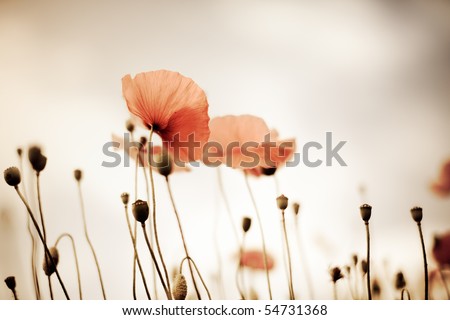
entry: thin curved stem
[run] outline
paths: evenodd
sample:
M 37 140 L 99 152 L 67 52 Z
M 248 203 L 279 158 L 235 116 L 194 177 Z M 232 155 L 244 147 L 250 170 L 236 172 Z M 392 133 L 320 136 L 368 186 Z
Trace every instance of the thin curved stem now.
M 42 230 L 44 241 L 47 245 L 47 240 L 46 231 L 43 212 L 42 207 L 41 195 L 40 190 L 40 173 L 36 171 L 36 180 L 37 190 L 38 206 L 40 217 Z M 52 285 L 50 275 L 47 276 L 48 280 L 48 283 L 50 296 L 51 300 L 54 300 Z M 48 258 L 46 256 L 46 260 L 47 266 L 49 263 Z
M 79 297 L 80 300 L 82 300 L 82 294 L 81 277 L 81 273 L 80 273 L 78 257 L 76 249 L 75 242 L 72 236 L 68 233 L 62 233 L 57 239 L 55 243 L 55 247 L 57 247 L 61 239 L 65 237 L 69 238 L 69 239 L 71 242 L 72 248 L 74 255 L 76 268 L 78 285 Z
M 297 244 L 299 249 L 300 255 L 300 262 L 302 263 L 306 280 L 307 284 L 308 291 L 310 296 L 310 299 L 314 300 L 315 299 L 314 288 L 312 284 L 311 275 L 307 258 L 307 254 L 306 256 L 301 236 L 302 232 L 300 231 L 300 227 L 298 222 L 299 218 L 298 214 L 295 220 L 296 236 Z M 352 295 L 353 297 L 353 292 Z
M 289 275 L 289 288 L 290 296 L 291 300 L 295 300 L 295 295 L 294 293 L 293 282 L 292 267 L 290 249 L 287 233 L 286 227 L 284 210 L 282 210 L 282 221 L 283 231 L 285 243 L 287 254 L 288 263 Z
M 447 284 L 446 278 L 443 272 L 442 271 L 441 267 L 439 265 L 438 270 L 438 272 L 440 276 L 443 283 L 444 288 L 447 296 L 447 299 L 450 300 L 450 292 L 448 287 Z
M 17 186 L 14 187 L 14 188 L 22 201 L 26 207 L 29 215 L 35 227 L 39 237 L 44 247 L 45 253 L 49 259 L 57 277 L 65 296 L 67 300 L 70 300 L 70 298 L 58 271 L 56 264 L 53 259 L 47 245 L 46 244 L 38 224 L 32 212 L 30 207 Z
M 368 300 L 372 300 L 371 288 L 370 275 L 370 240 L 369 221 L 365 222 L 366 229 L 367 247 L 367 286 L 368 296 Z
M 137 301 L 136 284 L 136 266 L 137 263 L 136 250 L 133 256 L 132 281 L 132 287 L 133 299 Z M 138 156 L 136 158 L 135 175 L 134 179 L 135 189 L 134 191 L 135 195 L 135 201 L 137 200 L 138 194 L 138 173 L 139 161 L 140 157 Z M 137 237 L 136 239 L 137 233 L 137 222 L 135 219 L 134 224 L 134 237 L 132 237 L 133 241 L 133 242 L 137 242 Z M 133 133 L 131 133 L 131 137 L 132 141 L 136 141 L 134 139 Z M 140 148 L 138 148 L 138 153 L 137 153 L 139 156 L 140 150 Z M 127 220 L 128 218 L 128 213 L 127 215 Z
M 77 184 L 79 193 L 79 197 L 82 215 L 83 225 L 84 232 L 86 240 L 87 241 L 93 256 L 97 270 L 98 275 L 101 287 L 103 298 L 105 301 L 106 299 L 106 295 L 102 276 L 101 271 L 96 253 L 88 233 L 86 221 L 86 217 L 84 203 L 82 195 L 81 185 L 80 181 L 77 181 Z
M 268 287 L 269 295 L 271 301 L 272 299 L 272 294 L 270 280 L 268 266 L 268 262 L 264 234 L 263 230 L 262 223 L 257 205 L 252 191 L 249 182 L 247 173 L 244 173 L 246 185 L 252 201 L 256 214 L 260 231 L 262 240 L 262 246 L 264 258 L 264 265 Z
M 429 300 L 428 280 L 428 268 L 427 261 L 426 252 L 423 235 L 422 231 L 421 224 L 419 221 L 417 224 L 418 226 L 420 237 L 423 255 L 424 270 L 425 286 L 425 300 Z
M 337 286 L 337 282 L 333 281 L 333 294 L 334 300 L 338 300 Z
M 183 246 L 186 256 L 190 257 L 188 250 L 183 230 L 177 208 L 176 207 L 171 187 L 168 176 L 166 176 L 166 183 L 168 191 L 172 205 L 177 221 L 178 226 L 180 233 L 183 245 Z M 201 296 L 197 286 L 192 267 L 191 259 L 189 259 L 188 264 L 190 273 L 197 296 L 198 299 L 201 300 Z
M 180 275 L 182 272 L 182 267 L 185 260 L 188 259 L 193 264 L 198 276 L 200 276 L 199 277 L 206 292 L 209 300 L 212 300 L 210 292 L 203 278 L 200 273 L 198 268 L 195 262 L 191 257 L 188 256 L 183 258 L 180 264 Z
M 168 294 L 170 296 L 171 289 L 170 285 L 170 281 L 166 265 L 163 258 L 162 251 L 160 246 L 157 228 L 156 217 L 156 201 L 155 186 L 152 169 L 151 165 L 151 161 L 149 161 L 149 173 L 151 185 L 152 195 L 152 207 L 153 227 L 154 233 L 158 254 L 162 264 L 167 284 Z M 150 156 L 151 152 L 152 138 L 154 131 L 152 126 L 150 130 L 148 145 L 148 155 Z M 148 240 L 148 236 L 147 238 L 146 240 Z
M 128 207 L 129 206 L 125 205 L 125 214 L 127 225 L 132 243 L 134 251 L 134 256 L 136 260 L 141 276 L 145 290 L 148 299 L 151 300 L 151 296 L 149 291 L 141 263 L 139 257 L 136 245 L 136 240 L 133 234 L 129 217 L 128 212 Z M 133 293 L 136 301 L 136 288 L 135 273 L 134 275 L 133 288 Z
M 236 280 L 236 285 L 242 300 L 246 300 L 244 292 L 245 292 L 245 285 L 244 278 L 242 274 L 242 258 L 244 250 L 245 244 L 245 238 L 246 233 L 244 233 L 243 236 L 242 243 L 240 246 L 239 250 L 238 265 L 236 273 L 235 282 Z M 241 287 L 240 279 L 241 278 L 242 283 L 242 287 Z
M 220 167 L 217 168 L 218 178 L 219 190 L 224 202 L 228 218 L 229 218 L 230 222 L 233 232 L 233 234 L 238 245 L 239 245 L 239 238 L 237 230 L 236 224 L 232 216 L 232 214 L 229 202 L 227 197 L 226 194 L 223 182 L 222 175 L 220 168 Z
M 401 292 L 401 300 L 411 300 L 411 297 L 409 291 L 405 288 L 403 288 Z M 404 293 L 406 293 L 407 299 L 404 299 Z
M 145 223 L 143 223 L 141 224 L 145 239 L 146 243 L 151 255 L 153 262 L 155 266 L 162 285 L 168 299 L 172 301 L 172 297 L 170 292 L 167 287 L 163 276 L 157 263 L 156 257 L 149 241 L 148 236 L 146 232 L 145 225 Z

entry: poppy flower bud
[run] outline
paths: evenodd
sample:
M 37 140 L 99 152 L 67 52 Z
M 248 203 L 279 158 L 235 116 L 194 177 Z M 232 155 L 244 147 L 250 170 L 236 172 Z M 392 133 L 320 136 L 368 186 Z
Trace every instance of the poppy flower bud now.
M 170 156 L 167 151 L 163 151 L 163 152 L 153 155 L 153 159 L 149 159 L 151 160 L 151 165 L 155 167 L 160 174 L 165 177 L 169 176 L 171 173 L 173 169 L 172 162 L 170 158 Z
M 400 290 L 406 287 L 406 281 L 402 272 L 398 272 L 396 275 L 395 284 L 396 289 Z
M 375 296 L 379 296 L 381 293 L 381 287 L 377 279 L 375 279 L 372 283 L 372 291 L 374 295 Z
M 330 275 L 332 279 L 333 282 L 335 283 L 342 278 L 343 278 L 343 276 L 339 267 L 335 267 L 330 270 Z
M 264 175 L 269 176 L 274 175 L 277 169 L 276 167 L 267 167 L 269 168 L 262 167 L 261 169 L 261 173 Z
M 135 126 L 132 120 L 130 119 L 127 120 L 125 125 L 127 130 L 131 133 L 134 131 L 135 127 Z
M 78 169 L 74 170 L 74 177 L 76 181 L 80 181 L 82 178 L 82 171 Z
M 414 207 L 410 210 L 412 217 L 415 222 L 420 223 L 422 221 L 423 215 L 423 211 L 421 207 L 416 207 L 418 206 Z
M 248 217 L 244 217 L 242 221 L 242 228 L 244 232 L 244 233 L 248 232 L 249 228 L 250 230 L 252 219 Z
M 296 203 L 293 203 L 292 208 L 293 206 L 293 210 L 296 216 L 297 215 L 298 215 L 300 207 L 300 204 L 298 202 L 294 202 Z
M 144 136 L 143 135 L 140 139 L 139 143 L 140 143 L 139 149 L 140 147 L 140 149 L 144 147 L 145 147 L 145 146 L 147 143 L 147 138 Z
M 367 204 L 363 204 L 360 208 L 361 218 L 362 216 L 363 221 L 368 222 L 370 220 L 371 216 L 371 212 L 372 208 L 371 206 Z
M 22 148 L 17 148 L 17 153 L 19 157 L 21 157 L 23 152 Z
M 14 291 L 16 287 L 16 281 L 14 276 L 10 276 L 8 277 L 4 280 L 6 284 L 6 285 L 10 290 Z
M 52 262 L 46 254 L 43 261 L 43 269 L 45 273 L 47 276 L 51 276 L 56 270 L 56 266 L 58 265 L 59 259 L 59 253 L 56 247 L 50 247 L 49 250 L 51 256 L 53 260 L 54 264 Z
M 121 194 L 121 198 L 124 205 L 127 205 L 129 202 L 129 194 L 126 192 L 125 192 Z
M 278 208 L 281 210 L 285 210 L 287 208 L 288 204 L 288 198 L 286 197 L 282 194 L 281 196 L 280 196 L 276 199 L 277 201 Z
M 28 157 L 31 164 L 34 170 L 39 173 L 40 172 L 45 168 L 47 162 L 47 158 L 43 155 L 40 148 L 36 146 L 34 146 L 29 148 L 28 153 Z
M 356 266 L 358 262 L 358 256 L 355 254 L 353 254 L 352 256 L 352 260 L 355 267 Z
M 11 168 L 7 168 L 4 172 L 4 178 L 6 182 L 8 185 L 16 187 L 21 181 L 21 177 L 19 169 L 16 167 L 9 167 Z
M 47 157 L 43 155 L 41 155 L 41 156 L 37 158 L 36 162 L 33 163 L 32 166 L 35 171 L 39 173 L 45 169 L 47 162 Z
M 177 274 L 177 275 L 174 280 L 174 285 L 172 291 L 173 296 L 174 300 L 185 300 L 187 295 L 187 283 L 185 277 L 181 274 Z
M 148 219 L 149 214 L 149 210 L 148 203 L 142 200 L 138 200 L 132 204 L 132 211 L 135 218 L 138 222 L 143 223 Z
M 364 275 L 368 272 L 368 264 L 366 260 L 362 260 L 361 263 L 361 270 Z

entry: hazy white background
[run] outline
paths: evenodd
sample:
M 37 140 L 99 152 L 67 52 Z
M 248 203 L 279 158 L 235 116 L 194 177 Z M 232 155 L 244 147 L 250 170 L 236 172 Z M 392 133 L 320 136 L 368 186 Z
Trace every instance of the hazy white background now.
M 394 273 L 402 269 L 411 286 L 419 288 L 422 280 L 420 242 L 408 210 L 416 204 L 424 207 L 424 229 L 427 248 L 431 247 L 432 235 L 450 229 L 450 200 L 436 197 L 429 190 L 429 184 L 437 175 L 441 163 L 450 156 L 450 95 L 450 7 L 447 1 L 120 1 L 1 1 L 0 6 L 0 117 L 1 169 L 17 164 L 16 148 L 36 143 L 42 145 L 49 160 L 42 177 L 43 202 L 51 243 L 62 232 L 74 233 L 81 256 L 82 279 L 86 298 L 98 300 L 101 296 L 92 259 L 83 235 L 73 169 L 82 168 L 84 172 L 83 186 L 91 236 L 103 269 L 108 298 L 131 299 L 131 272 L 132 252 L 119 195 L 133 189 L 133 168 L 102 168 L 102 145 L 115 133 L 122 133 L 128 112 L 121 94 L 121 77 L 126 74 L 161 69 L 175 70 L 194 79 L 208 94 L 211 116 L 248 113 L 261 116 L 284 137 L 295 137 L 299 146 L 309 141 L 325 142 L 325 132 L 332 131 L 334 139 L 348 141 L 340 153 L 349 166 L 309 168 L 302 166 L 280 170 L 277 174 L 283 194 L 302 203 L 301 226 L 315 285 L 316 298 L 330 298 L 332 293 L 328 273 L 329 266 L 347 264 L 352 253 L 365 254 L 365 234 L 358 207 L 364 200 L 372 205 L 373 273 L 382 281 L 386 298 L 392 297 L 390 289 Z M 217 188 L 216 170 L 201 167 L 189 173 L 173 175 L 175 197 L 179 207 L 192 256 L 198 261 L 215 298 L 239 298 L 233 284 L 236 265 L 236 247 Z M 0 278 L 15 274 L 18 284 L 18 294 L 23 298 L 32 298 L 29 265 L 29 239 L 26 232 L 26 213 L 12 189 L 2 182 L 0 188 Z M 286 298 L 288 293 L 282 268 L 279 216 L 275 206 L 275 188 L 272 178 L 251 180 L 262 213 L 269 249 L 277 258 L 277 267 L 272 276 L 275 298 Z M 163 181 L 157 177 L 158 212 L 163 248 L 171 267 L 176 266 L 182 254 L 181 244 Z M 244 215 L 254 216 L 242 173 L 223 168 L 227 190 L 236 222 Z M 72 296 L 76 297 L 76 285 L 70 246 L 62 243 L 60 269 Z M 226 288 L 223 296 L 216 283 L 217 262 L 214 241 L 220 248 Z M 300 298 L 308 298 L 296 255 L 296 290 Z M 262 298 L 267 298 L 263 274 L 254 278 Z M 249 247 L 258 248 L 259 234 L 255 225 L 250 234 Z M 11 297 L 6 287 L 1 285 L 0 296 L 4 299 Z M 340 288 L 341 298 L 349 296 L 343 283 Z M 55 280 L 56 297 L 64 298 Z M 362 184 L 367 189 L 364 198 L 358 191 Z M 422 291 L 415 290 L 412 298 L 420 298 Z M 145 195 L 143 182 L 140 186 L 140 198 Z M 219 231 L 214 228 L 214 219 L 219 219 Z M 142 256 L 147 259 L 147 253 L 142 246 Z

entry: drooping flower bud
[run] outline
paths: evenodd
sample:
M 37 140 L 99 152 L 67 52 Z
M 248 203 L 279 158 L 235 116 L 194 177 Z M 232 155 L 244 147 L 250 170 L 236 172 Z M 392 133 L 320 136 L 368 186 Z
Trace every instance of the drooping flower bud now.
M 352 260 L 355 267 L 356 266 L 358 262 L 358 256 L 355 254 L 353 254 L 352 256 Z
M 362 216 L 363 221 L 368 222 L 370 220 L 371 216 L 371 212 L 372 208 L 371 206 L 367 204 L 363 204 L 360 208 L 361 218 Z
M 16 287 L 16 281 L 14 276 L 10 276 L 8 277 L 4 280 L 6 285 L 10 290 L 14 291 Z
M 131 133 L 133 133 L 133 132 L 135 128 L 135 126 L 132 120 L 130 119 L 127 120 L 125 125 L 127 130 Z
M 19 169 L 16 167 L 9 167 L 11 168 L 7 168 L 4 172 L 4 178 L 7 184 L 11 186 L 16 187 L 21 181 L 21 177 Z
M 47 276 L 51 276 L 56 270 L 56 266 L 58 265 L 59 259 L 59 253 L 56 247 L 50 247 L 49 250 L 51 256 L 53 260 L 54 264 L 52 262 L 50 258 L 46 255 L 45 255 L 43 262 L 43 269 L 45 273 Z
M 374 279 L 372 283 L 372 292 L 374 296 L 379 297 L 381 294 L 381 287 L 379 281 L 376 279 Z
M 421 207 L 416 207 L 418 206 L 414 207 L 410 210 L 411 214 L 412 217 L 415 222 L 420 223 L 422 221 L 423 215 L 423 211 Z
M 402 272 L 398 272 L 396 275 L 395 281 L 395 285 L 396 289 L 400 290 L 406 287 L 406 281 Z
M 80 169 L 76 169 L 75 171 L 74 169 L 74 177 L 76 181 L 80 181 L 82 178 L 82 171 Z
M 286 197 L 282 194 L 281 196 L 277 197 L 277 205 L 280 210 L 285 210 L 287 208 L 288 204 L 288 198 Z
M 135 218 L 138 222 L 143 223 L 148 219 L 149 215 L 149 209 L 147 201 L 139 200 L 138 200 L 132 204 L 132 211 Z
M 177 275 L 174 280 L 174 284 L 173 286 L 172 293 L 174 300 L 185 300 L 187 295 L 187 283 L 185 277 L 181 274 L 177 274 Z
M 47 157 L 43 155 L 40 148 L 36 146 L 34 146 L 29 148 L 28 153 L 28 157 L 31 164 L 34 170 L 38 173 L 45 169 L 47 162 Z
M 129 201 L 129 194 L 126 192 L 125 192 L 121 194 L 121 198 L 124 205 L 128 205 Z
M 16 148 L 18 149 L 16 150 L 19 157 L 20 158 L 21 157 L 23 152 L 22 148 L 18 147 L 20 148 Z
M 368 270 L 368 264 L 366 260 L 362 260 L 361 263 L 361 270 L 363 274 L 363 275 L 367 274 Z
M 292 206 L 293 210 L 296 216 L 297 215 L 298 215 L 300 208 L 300 204 L 298 202 L 294 202 Z
M 330 275 L 333 282 L 335 283 L 343 277 L 341 270 L 339 267 L 335 267 L 331 269 L 330 270 Z
M 244 233 L 248 232 L 249 228 L 250 229 L 252 221 L 251 218 L 247 217 L 244 217 L 242 221 L 242 228 L 244 232 Z

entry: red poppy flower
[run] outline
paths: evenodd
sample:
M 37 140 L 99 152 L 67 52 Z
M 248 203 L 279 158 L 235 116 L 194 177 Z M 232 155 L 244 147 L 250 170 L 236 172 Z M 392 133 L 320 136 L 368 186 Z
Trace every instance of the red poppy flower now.
M 447 233 L 441 236 L 435 236 L 434 243 L 432 251 L 434 259 L 442 266 L 450 266 L 450 232 L 447 232 Z
M 248 250 L 250 251 L 245 251 L 242 253 L 241 260 L 240 262 L 243 267 L 247 267 L 256 270 L 265 270 L 264 261 L 264 255 L 262 251 L 254 250 Z M 274 265 L 274 261 L 273 257 L 269 254 L 267 254 L 267 266 L 268 270 L 269 270 L 273 269 Z
M 193 80 L 175 72 L 163 70 L 140 73 L 133 78 L 129 75 L 122 77 L 122 89 L 129 111 L 140 119 L 147 128 L 152 128 L 161 138 L 166 148 L 173 154 L 177 155 L 180 161 L 187 162 L 200 159 L 202 155 L 202 147 L 208 140 L 210 132 L 209 128 L 208 103 L 205 93 Z
M 442 166 L 441 171 L 438 180 L 431 185 L 432 190 L 437 194 L 441 196 L 446 196 L 450 195 L 450 160 L 449 160 Z

